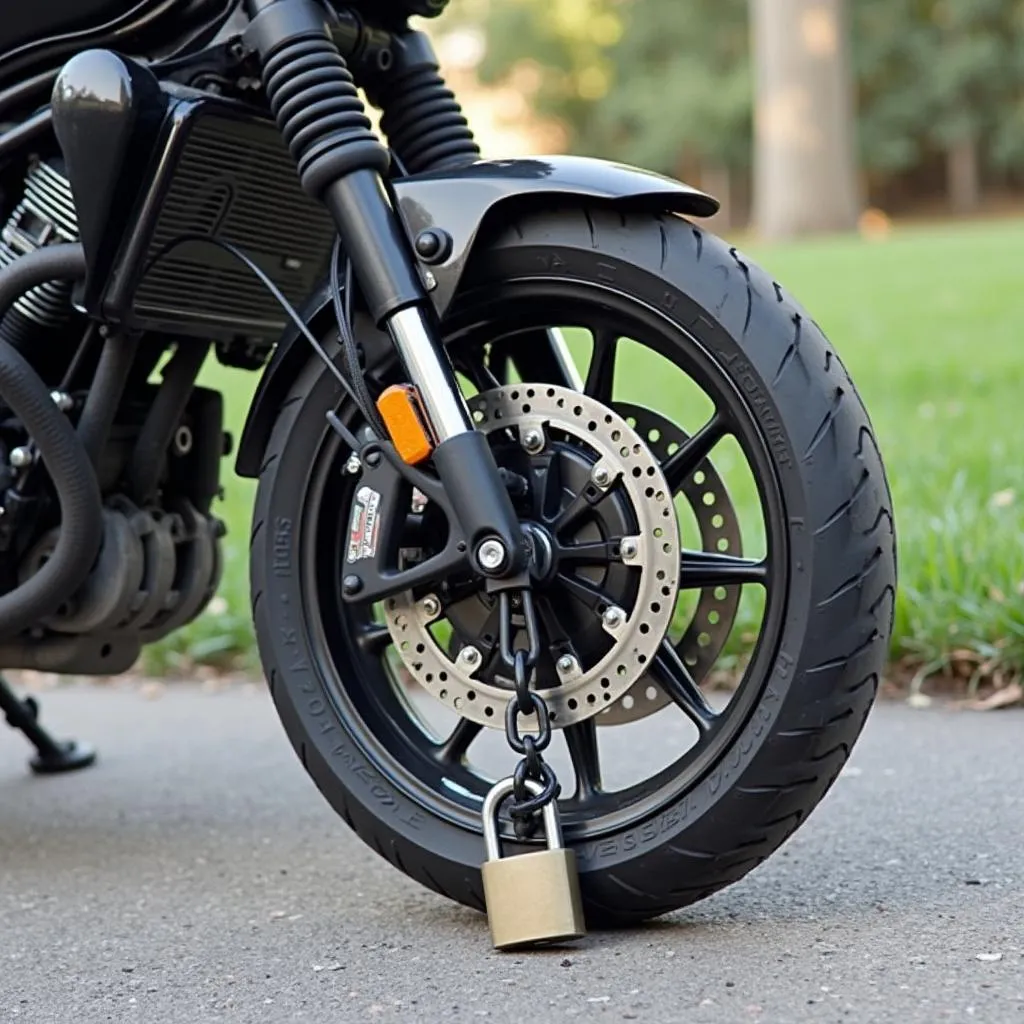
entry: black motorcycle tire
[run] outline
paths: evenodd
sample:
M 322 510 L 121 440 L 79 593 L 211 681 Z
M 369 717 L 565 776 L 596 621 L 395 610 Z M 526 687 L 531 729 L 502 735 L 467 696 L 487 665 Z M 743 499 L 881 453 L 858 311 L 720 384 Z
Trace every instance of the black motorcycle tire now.
M 741 389 L 767 437 L 788 521 L 790 583 L 781 640 L 754 709 L 728 746 L 693 787 L 650 819 L 576 848 L 588 921 L 608 924 L 638 922 L 698 901 L 741 878 L 771 855 L 809 815 L 841 772 L 873 703 L 887 654 L 896 584 L 895 538 L 887 483 L 869 419 L 845 369 L 818 327 L 772 278 L 722 240 L 678 217 L 575 207 L 536 212 L 478 242 L 465 283 L 477 292 L 516 279 L 600 278 L 614 262 L 614 279 L 603 286 L 638 298 L 682 326 L 708 350 Z M 300 572 L 281 572 L 282 562 L 296 566 L 308 456 L 324 433 L 324 414 L 339 395 L 323 366 L 313 359 L 295 382 L 281 409 L 264 457 L 255 509 L 251 551 L 253 608 L 260 653 L 281 720 L 307 771 L 332 806 L 363 840 L 407 875 L 461 904 L 483 908 L 479 866 L 484 857 L 482 836 L 426 813 L 377 770 L 327 693 L 302 615 Z

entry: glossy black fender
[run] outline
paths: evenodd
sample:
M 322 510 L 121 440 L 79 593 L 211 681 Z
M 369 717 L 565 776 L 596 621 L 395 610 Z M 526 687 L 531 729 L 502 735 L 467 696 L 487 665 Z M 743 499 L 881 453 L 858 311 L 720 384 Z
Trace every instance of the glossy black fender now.
M 393 183 L 394 198 L 411 242 L 428 230 L 440 233 L 444 243 L 439 263 L 436 258 L 425 268 L 434 280 L 429 294 L 441 318 L 455 296 L 479 233 L 489 220 L 506 220 L 533 206 L 562 198 L 607 202 L 621 208 L 671 212 L 698 217 L 712 216 L 719 208 L 718 200 L 690 186 L 637 168 L 595 159 L 567 156 L 477 162 L 462 168 L 401 178 Z M 241 476 L 256 477 L 277 409 L 310 354 L 294 328 L 284 335 L 257 388 L 239 447 L 236 470 Z M 330 296 L 325 286 L 308 303 L 304 311 L 307 321 L 326 332 L 329 321 Z
M 462 168 L 401 179 L 393 183 L 398 209 L 412 239 L 429 228 L 446 233 L 451 241 L 445 261 L 430 266 L 437 285 L 430 294 L 441 317 L 453 299 L 479 231 L 488 219 L 507 219 L 523 208 L 559 197 L 609 201 L 618 205 L 704 217 L 713 215 L 720 208 L 716 199 L 685 184 L 637 168 L 595 159 L 567 156 L 480 162 Z

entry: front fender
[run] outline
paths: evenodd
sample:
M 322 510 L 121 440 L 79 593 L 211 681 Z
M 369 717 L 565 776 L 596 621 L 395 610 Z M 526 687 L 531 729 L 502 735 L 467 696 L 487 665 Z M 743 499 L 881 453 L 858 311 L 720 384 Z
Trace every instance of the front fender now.
M 398 208 L 410 239 L 429 228 L 444 230 L 452 241 L 447 260 L 430 268 L 437 285 L 429 292 L 439 315 L 443 316 L 456 293 L 477 236 L 486 219 L 512 215 L 513 209 L 561 197 L 609 202 L 617 206 L 706 217 L 719 211 L 718 200 L 688 185 L 638 168 L 601 160 L 570 156 L 554 156 L 479 162 L 461 168 L 399 179 L 392 184 Z
M 428 268 L 435 282 L 429 293 L 439 316 L 443 316 L 455 295 L 481 228 L 487 220 L 514 216 L 514 210 L 558 198 L 607 202 L 618 207 L 708 217 L 719 211 L 719 201 L 693 187 L 644 170 L 601 160 L 569 156 L 555 156 L 477 162 L 461 168 L 400 178 L 392 184 L 397 207 L 411 241 L 426 228 L 444 231 L 452 241 L 445 260 Z M 257 476 L 276 413 L 308 356 L 295 328 L 287 329 L 257 387 L 239 445 L 235 471 L 242 476 Z M 330 295 L 325 287 L 309 300 L 303 312 L 307 323 L 325 329 L 330 320 Z

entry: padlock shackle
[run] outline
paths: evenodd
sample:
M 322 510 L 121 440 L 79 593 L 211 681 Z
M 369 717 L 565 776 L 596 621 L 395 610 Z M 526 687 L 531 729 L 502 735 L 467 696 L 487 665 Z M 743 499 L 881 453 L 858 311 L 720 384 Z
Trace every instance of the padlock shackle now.
M 509 777 L 496 783 L 489 791 L 484 801 L 482 813 L 487 860 L 498 860 L 502 857 L 497 825 L 498 812 L 502 803 L 514 792 L 514 779 Z M 552 800 L 543 808 L 545 838 L 549 849 L 562 848 L 564 844 L 556 802 Z M 544 791 L 542 784 L 532 779 L 525 779 L 526 786 L 535 797 Z

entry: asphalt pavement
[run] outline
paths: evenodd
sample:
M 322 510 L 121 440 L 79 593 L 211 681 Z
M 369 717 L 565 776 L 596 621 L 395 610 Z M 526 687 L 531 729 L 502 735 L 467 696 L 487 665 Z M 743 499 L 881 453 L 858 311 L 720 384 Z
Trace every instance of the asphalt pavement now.
M 87 737 L 101 746 L 101 764 L 76 776 L 35 780 L 25 770 L 26 747 L 16 735 L 0 731 L 0 1021 L 168 1024 L 219 1022 L 483 1021 L 538 1024 L 572 1018 L 697 1024 L 827 1022 L 1024 1021 L 1024 711 L 978 713 L 887 705 L 877 708 L 849 766 L 819 810 L 775 857 L 741 883 L 703 903 L 635 930 L 593 934 L 571 948 L 526 955 L 493 953 L 482 916 L 423 890 L 370 851 L 335 818 L 296 761 L 262 689 L 248 685 L 216 692 L 186 684 L 154 693 L 153 687 L 65 687 L 42 695 L 45 717 L 58 731 Z

